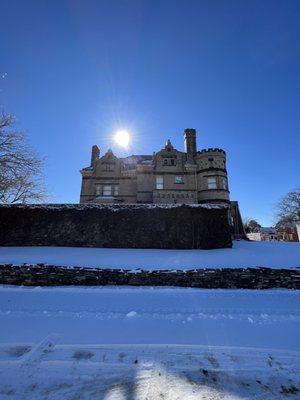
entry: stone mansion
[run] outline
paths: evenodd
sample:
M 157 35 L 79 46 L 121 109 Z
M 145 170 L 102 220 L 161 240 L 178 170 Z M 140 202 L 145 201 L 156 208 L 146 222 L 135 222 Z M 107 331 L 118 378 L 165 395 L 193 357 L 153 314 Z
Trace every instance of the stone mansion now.
M 82 185 L 80 203 L 116 203 L 120 202 L 131 203 L 180 203 L 229 202 L 229 194 L 226 164 L 226 152 L 221 149 L 208 149 L 197 151 L 196 140 L 196 131 L 192 129 L 185 129 L 184 134 L 185 152 L 177 151 L 168 139 L 164 148 L 152 155 L 134 155 L 123 158 L 116 157 L 110 148 L 101 158 L 99 149 L 96 145 L 92 147 L 91 166 L 81 169 L 82 179 Z
M 237 202 L 230 202 L 226 162 L 226 154 L 224 150 L 217 148 L 211 148 L 197 151 L 196 136 L 196 129 L 184 129 L 184 152 L 174 149 L 169 139 L 161 150 L 150 155 L 133 155 L 122 158 L 116 157 L 110 148 L 101 158 L 100 149 L 95 144 L 92 148 L 91 165 L 81 170 L 82 180 L 80 203 L 140 203 L 173 204 L 226 203 L 231 206 L 231 213 L 236 224 L 241 225 L 241 220 Z M 235 232 L 242 230 L 236 227 Z

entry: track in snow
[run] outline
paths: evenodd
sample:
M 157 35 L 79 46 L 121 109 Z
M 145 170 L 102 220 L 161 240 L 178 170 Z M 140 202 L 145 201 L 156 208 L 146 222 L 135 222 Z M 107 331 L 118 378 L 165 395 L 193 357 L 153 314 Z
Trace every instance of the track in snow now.
M 87 345 L 56 345 L 50 336 L 34 347 L 29 344 L 0 345 L 0 378 L 1 382 L 0 399 L 51 399 L 55 400 L 82 399 L 126 400 L 189 399 L 222 399 L 226 400 L 249 399 L 264 399 L 277 400 L 291 397 L 296 399 L 300 396 L 299 375 L 300 352 L 286 352 L 272 350 L 220 347 L 192 346 L 153 346 L 115 345 L 111 346 Z
M 275 348 L 293 350 L 300 350 L 300 292 L 284 290 L 249 291 L 245 290 L 207 290 L 176 288 L 135 288 L 125 287 L 63 288 L 36 288 L 0 287 L 0 342 L 38 342 L 51 333 L 59 334 L 63 343 L 128 344 L 178 344 Z
M 0 291 L 0 400 L 103 400 L 192 400 L 196 399 L 219 400 L 266 400 L 299 399 L 300 343 L 300 292 L 285 290 L 248 291 L 244 290 L 209 290 L 174 288 L 87 287 L 31 288 L 1 286 Z

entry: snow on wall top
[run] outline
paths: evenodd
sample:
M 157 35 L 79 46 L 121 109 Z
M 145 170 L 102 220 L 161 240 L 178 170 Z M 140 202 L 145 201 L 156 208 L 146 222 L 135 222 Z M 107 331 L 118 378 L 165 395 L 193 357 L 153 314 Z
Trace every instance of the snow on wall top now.
M 194 208 L 217 209 L 221 209 L 230 207 L 226 204 L 204 203 L 206 204 L 191 204 L 187 205 L 183 204 L 123 204 L 84 204 L 64 203 L 60 204 L 56 203 L 47 203 L 43 204 L 1 204 L 0 208 L 26 208 L 55 209 L 59 210 L 70 209 L 75 209 L 79 210 L 95 208 L 93 209 L 111 209 L 112 211 L 116 211 L 124 209 L 154 209 L 159 208 L 163 209 L 178 208 L 186 207 L 187 208 Z

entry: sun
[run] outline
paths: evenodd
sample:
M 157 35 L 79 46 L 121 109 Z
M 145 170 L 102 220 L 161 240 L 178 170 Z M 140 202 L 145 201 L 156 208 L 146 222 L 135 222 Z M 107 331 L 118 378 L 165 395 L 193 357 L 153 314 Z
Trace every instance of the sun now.
M 117 131 L 114 137 L 115 142 L 120 146 L 124 148 L 127 148 L 129 144 L 130 138 L 130 137 L 129 133 L 125 130 L 121 130 Z

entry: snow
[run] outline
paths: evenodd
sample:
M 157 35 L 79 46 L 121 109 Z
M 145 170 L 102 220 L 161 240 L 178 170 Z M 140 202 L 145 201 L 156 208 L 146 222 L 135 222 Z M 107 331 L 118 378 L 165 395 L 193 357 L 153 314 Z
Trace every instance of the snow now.
M 37 209 L 60 210 L 70 209 L 81 210 L 93 208 L 96 209 L 108 209 L 112 211 L 119 211 L 123 209 L 149 209 L 164 208 L 164 209 L 185 207 L 192 208 L 219 209 L 226 208 L 230 207 L 226 204 L 209 203 L 201 204 L 138 204 L 121 204 L 117 203 L 113 204 L 98 204 L 94 203 L 90 204 L 81 204 L 69 203 L 62 204 L 51 203 L 47 204 L 8 204 L 0 205 L 0 208 L 24 208 Z
M 17 342 L 38 342 L 51 333 L 59 334 L 63 343 L 142 344 L 190 344 L 220 346 L 232 346 L 273 347 L 300 351 L 300 291 L 276 290 L 206 290 L 182 288 L 140 287 L 46 287 L 40 288 L 0 286 L 0 342 L 10 341 Z M 285 335 L 290 332 L 288 342 Z
M 114 400 L 201 399 L 234 400 L 299 398 L 300 360 L 300 291 L 278 290 L 205 290 L 184 288 L 76 287 L 63 287 L 33 288 L 0 286 L 0 399 L 24 400 L 47 399 L 62 400 L 89 399 Z
M 87 267 L 136 269 L 155 270 L 159 269 L 184 270 L 203 268 L 220 268 L 259 267 L 282 268 L 300 268 L 300 243 L 234 241 L 232 249 L 196 250 L 129 249 L 91 248 L 45 247 L 0 247 L 0 264 L 9 263 L 18 265 L 25 263 L 31 264 L 38 263 L 50 264 L 50 265 Z
M 137 312 L 133 311 L 131 311 L 127 313 L 126 316 L 128 318 L 133 318 L 137 316 Z

